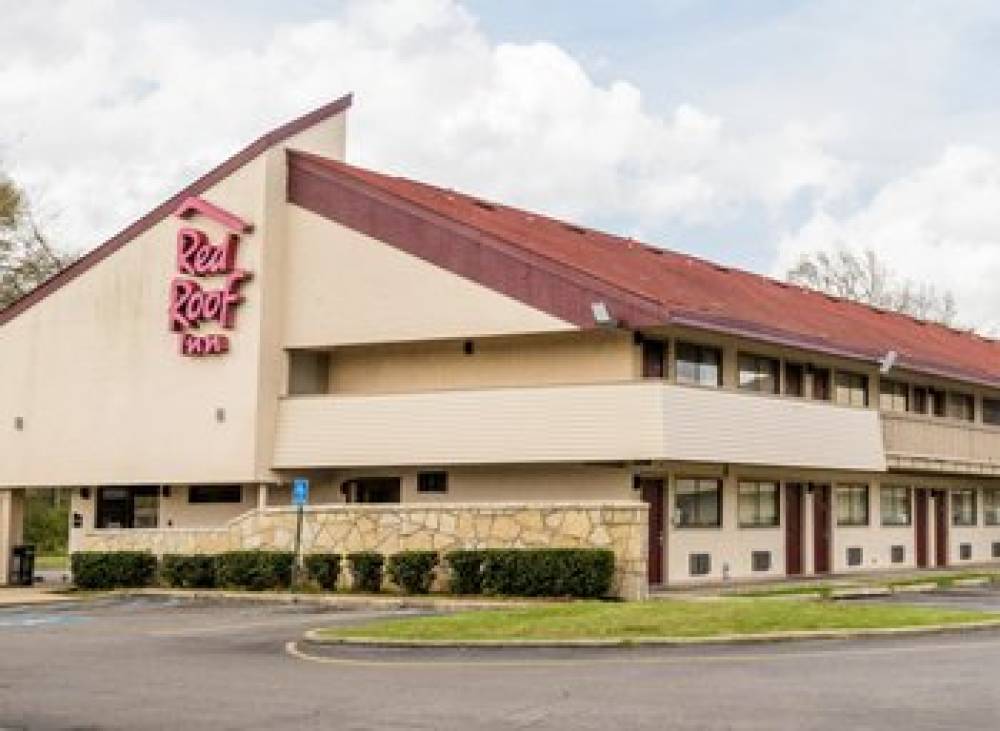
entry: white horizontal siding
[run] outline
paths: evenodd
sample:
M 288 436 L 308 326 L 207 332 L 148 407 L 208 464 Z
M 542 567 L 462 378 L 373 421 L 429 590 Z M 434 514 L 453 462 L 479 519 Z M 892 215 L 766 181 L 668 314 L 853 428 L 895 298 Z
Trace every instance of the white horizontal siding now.
M 425 465 L 640 460 L 666 460 L 775 465 L 861 470 L 884 470 L 885 462 L 878 416 L 874 411 L 837 408 L 828 405 L 681 387 L 651 381 L 613 384 L 521 388 L 509 388 L 366 396 L 322 396 L 285 399 L 280 403 L 275 468 L 342 467 L 377 465 Z

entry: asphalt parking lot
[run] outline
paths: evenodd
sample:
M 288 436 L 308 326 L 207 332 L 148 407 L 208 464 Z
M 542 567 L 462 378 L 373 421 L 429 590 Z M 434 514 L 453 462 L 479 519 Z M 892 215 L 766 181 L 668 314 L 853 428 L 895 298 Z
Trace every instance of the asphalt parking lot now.
M 286 649 L 306 628 L 364 619 L 374 613 L 325 611 L 300 607 L 222 604 L 145 599 L 94 602 L 72 607 L 0 611 L 0 728 L 123 728 L 552 729 L 884 729 L 994 729 L 1000 726 L 1000 695 L 995 686 L 1000 669 L 1000 632 L 887 640 L 835 641 L 695 649 L 645 649 L 590 651 L 421 651 L 345 652 L 299 645 L 297 656 Z

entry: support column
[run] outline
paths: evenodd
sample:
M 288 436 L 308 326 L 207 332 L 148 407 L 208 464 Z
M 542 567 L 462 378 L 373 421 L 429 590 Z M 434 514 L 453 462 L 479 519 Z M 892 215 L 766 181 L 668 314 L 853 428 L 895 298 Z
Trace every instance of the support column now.
M 258 485 L 257 510 L 263 510 L 267 507 L 268 491 L 268 485 L 263 483 Z
M 24 490 L 19 489 L 0 489 L 0 587 L 10 583 L 11 553 L 13 546 L 23 542 Z

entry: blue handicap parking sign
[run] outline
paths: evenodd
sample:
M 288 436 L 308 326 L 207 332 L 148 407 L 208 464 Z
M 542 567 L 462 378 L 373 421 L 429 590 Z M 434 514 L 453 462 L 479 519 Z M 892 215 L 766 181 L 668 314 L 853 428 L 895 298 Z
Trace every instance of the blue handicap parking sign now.
M 301 506 L 308 503 L 309 489 L 309 483 L 308 479 L 302 478 L 298 478 L 293 481 L 292 501 L 294 505 Z

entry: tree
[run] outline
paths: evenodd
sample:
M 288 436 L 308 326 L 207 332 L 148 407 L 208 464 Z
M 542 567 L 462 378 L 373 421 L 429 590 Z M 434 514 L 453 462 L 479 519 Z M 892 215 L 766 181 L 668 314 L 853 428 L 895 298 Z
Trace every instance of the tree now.
M 0 310 L 26 294 L 69 264 L 73 257 L 57 252 L 43 234 L 32 211 L 26 195 L 10 178 L 0 173 Z
M 787 272 L 788 281 L 813 289 L 887 310 L 899 312 L 921 319 L 953 326 L 958 315 L 954 295 L 949 291 L 939 291 L 933 284 L 899 280 L 884 261 L 870 248 L 859 254 L 843 249 L 831 253 L 821 251 L 803 256 L 798 264 Z

